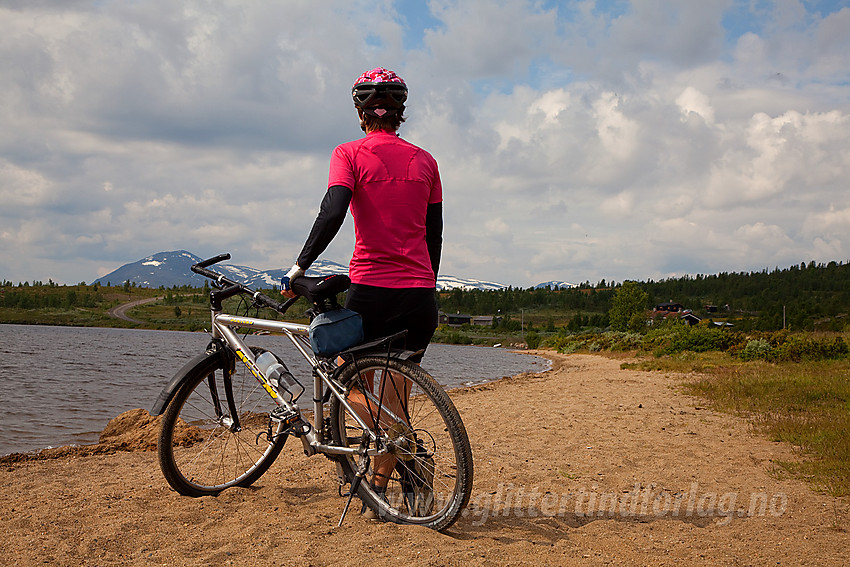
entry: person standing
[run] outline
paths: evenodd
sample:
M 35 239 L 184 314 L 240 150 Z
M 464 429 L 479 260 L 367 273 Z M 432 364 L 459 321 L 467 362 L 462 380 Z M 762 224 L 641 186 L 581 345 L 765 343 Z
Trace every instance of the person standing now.
M 346 296 L 345 307 L 359 313 L 363 319 L 364 340 L 371 340 L 406 330 L 403 347 L 417 353 L 409 359 L 419 363 L 437 327 L 436 283 L 442 250 L 442 188 L 437 162 L 427 151 L 398 137 L 397 131 L 403 122 L 408 90 L 404 81 L 392 71 L 379 67 L 362 74 L 353 84 L 352 97 L 365 137 L 338 146 L 331 155 L 328 188 L 308 238 L 295 263 L 283 279 L 281 293 L 288 297 L 296 297 L 288 285 L 305 272 L 336 236 L 350 206 L 355 226 L 355 245 L 349 268 L 351 284 Z M 391 388 L 386 389 L 383 405 L 394 415 L 403 416 L 409 395 L 408 385 L 390 372 Z M 397 458 L 389 454 L 374 457 L 371 484 L 376 493 L 383 494 L 396 466 Z M 370 405 L 359 388 L 353 388 L 347 400 L 364 421 L 372 419 Z M 364 387 L 374 391 L 374 377 L 363 376 Z M 375 513 L 364 506 L 364 517 L 376 519 Z M 429 485 L 418 490 L 431 490 Z
M 350 205 L 355 227 L 355 246 L 348 273 L 352 283 L 344 305 L 362 315 L 366 341 L 407 329 L 404 348 L 413 351 L 425 351 L 437 326 L 436 283 L 442 248 L 442 188 L 437 163 L 430 153 L 399 137 L 397 131 L 403 122 L 408 90 L 404 81 L 392 71 L 379 67 L 361 74 L 352 87 L 352 96 L 365 137 L 338 146 L 331 156 L 328 188 L 306 243 L 284 281 L 282 293 L 288 297 L 295 297 L 286 284 L 304 273 L 327 247 L 339 231 Z M 421 353 L 412 359 L 418 363 L 422 357 Z

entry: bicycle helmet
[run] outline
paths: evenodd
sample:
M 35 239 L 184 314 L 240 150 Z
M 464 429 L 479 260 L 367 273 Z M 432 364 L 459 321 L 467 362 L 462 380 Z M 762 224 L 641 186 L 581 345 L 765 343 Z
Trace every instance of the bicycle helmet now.
M 380 118 L 391 116 L 404 109 L 404 104 L 407 98 L 408 90 L 403 80 L 393 72 L 382 67 L 378 67 L 364 73 L 356 80 L 352 89 L 352 95 L 355 107 L 372 116 Z

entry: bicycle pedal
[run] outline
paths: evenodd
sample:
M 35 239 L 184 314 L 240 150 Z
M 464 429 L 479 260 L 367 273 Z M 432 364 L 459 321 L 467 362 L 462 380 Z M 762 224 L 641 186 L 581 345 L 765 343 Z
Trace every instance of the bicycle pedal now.
M 283 406 L 277 406 L 270 414 L 270 419 L 276 422 L 280 422 L 286 425 L 291 425 L 300 418 L 300 413 L 296 410 L 287 408 Z

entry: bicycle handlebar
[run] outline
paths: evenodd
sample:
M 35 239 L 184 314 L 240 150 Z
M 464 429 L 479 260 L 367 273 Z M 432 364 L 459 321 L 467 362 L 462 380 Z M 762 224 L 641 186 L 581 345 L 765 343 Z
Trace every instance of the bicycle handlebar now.
M 230 253 L 224 253 L 190 266 L 193 272 L 213 280 L 220 285 L 225 285 L 224 289 L 211 292 L 211 301 L 218 303 L 219 307 L 221 302 L 225 299 L 237 294 L 246 294 L 251 296 L 254 303 L 274 310 L 283 314 L 297 301 L 297 297 L 290 299 L 283 303 L 277 301 L 258 291 L 238 282 L 232 280 L 217 272 L 207 269 L 211 265 L 231 258 Z
M 228 253 L 224 253 L 200 262 L 196 264 L 192 267 L 193 271 L 195 267 L 204 268 L 215 263 L 226 260 L 230 259 L 231 255 Z

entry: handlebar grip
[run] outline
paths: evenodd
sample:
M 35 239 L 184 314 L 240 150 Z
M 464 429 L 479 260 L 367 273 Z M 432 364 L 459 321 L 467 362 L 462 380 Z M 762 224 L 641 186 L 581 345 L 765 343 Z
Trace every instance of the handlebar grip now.
M 223 253 L 211 258 L 202 261 L 192 266 L 193 271 L 195 271 L 195 268 L 205 268 L 211 265 L 225 260 L 229 260 L 232 256 L 228 253 Z

